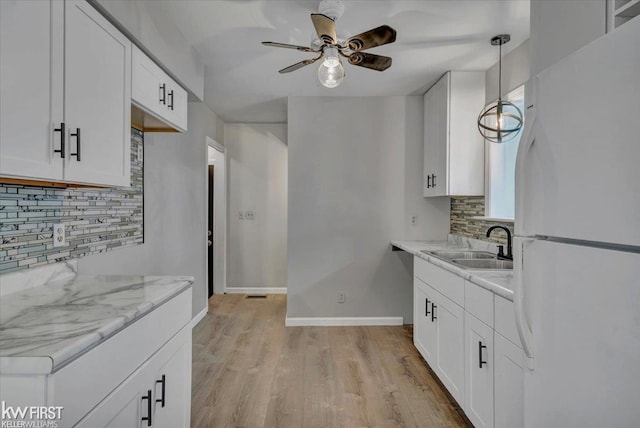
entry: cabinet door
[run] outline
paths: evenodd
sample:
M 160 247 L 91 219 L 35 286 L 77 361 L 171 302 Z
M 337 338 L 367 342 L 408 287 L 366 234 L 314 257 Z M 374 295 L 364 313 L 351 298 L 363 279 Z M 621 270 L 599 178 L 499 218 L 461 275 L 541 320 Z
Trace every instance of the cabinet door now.
M 1 0 L 0 8 L 0 115 L 0 175 L 62 180 L 63 156 L 53 150 L 60 150 L 62 133 L 53 131 L 63 122 L 63 101 L 63 3 L 58 1 Z
M 149 422 L 145 419 L 149 414 L 149 410 L 153 411 L 153 392 L 150 387 L 151 383 L 150 377 L 144 369 L 129 378 L 111 394 L 75 425 L 80 428 L 94 428 L 99 427 L 122 428 L 140 428 L 149 426 Z M 152 422 L 155 427 L 155 422 L 152 415 Z M 151 410 L 148 403 L 151 402 Z
M 65 1 L 65 119 L 68 127 L 69 143 L 69 152 L 65 166 L 65 180 L 69 181 L 118 186 L 130 186 L 131 45 L 130 41 L 85 1 Z
M 185 343 L 178 350 L 160 370 L 157 374 L 155 381 L 155 395 L 154 426 L 160 428 L 164 427 L 169 428 L 187 428 L 190 426 L 191 390 L 191 343 Z
M 464 309 L 438 292 L 431 309 L 435 311 L 436 347 L 436 365 L 435 370 L 442 382 L 447 388 L 453 397 L 462 405 L 464 401 Z
M 427 291 L 429 287 L 418 278 L 414 278 L 414 330 L 413 334 L 414 340 L 414 344 L 423 357 L 428 363 L 433 365 L 435 362 L 435 347 L 437 343 L 435 339 L 435 318 L 432 319 L 432 311 L 431 307 L 433 303 L 432 293 Z
M 466 368 L 465 381 L 465 412 L 475 427 L 493 427 L 494 421 L 494 334 L 493 329 L 482 322 L 466 311 L 465 316 L 465 364 Z
M 524 391 L 524 366 L 523 362 L 524 356 L 522 350 L 498 333 L 494 333 L 494 337 L 495 341 L 494 346 L 495 376 L 494 374 L 495 386 L 495 428 L 518 428 L 524 425 L 523 397 Z
M 424 176 L 424 196 L 442 196 L 447 194 L 447 180 L 448 144 L 449 99 L 450 73 L 446 73 L 425 95 L 424 152 Z
M 167 105 L 167 109 L 166 116 L 171 124 L 181 131 L 187 131 L 187 92 L 181 87 L 171 80 L 168 82 Z
M 166 75 L 149 57 L 138 48 L 134 46 L 132 48 L 132 101 L 135 105 L 152 114 L 158 117 L 164 117 L 167 110 L 167 95 L 168 89 Z

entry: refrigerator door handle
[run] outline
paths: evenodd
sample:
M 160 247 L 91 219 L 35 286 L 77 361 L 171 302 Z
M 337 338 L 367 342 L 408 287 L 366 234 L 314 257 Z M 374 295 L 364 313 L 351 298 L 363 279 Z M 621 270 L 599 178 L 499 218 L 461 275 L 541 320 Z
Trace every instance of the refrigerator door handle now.
M 534 358 L 532 346 L 533 340 L 532 332 L 526 318 L 524 311 L 524 292 L 523 271 L 524 252 L 526 244 L 536 240 L 532 238 L 527 238 L 515 237 L 516 243 L 515 247 L 517 260 L 516 263 L 517 265 L 514 270 L 514 309 L 516 326 L 525 356 L 527 369 L 534 370 Z
M 526 119 L 523 132 L 517 152 L 516 156 L 515 175 L 515 222 L 514 226 L 515 230 L 515 235 L 526 236 L 530 235 L 526 230 L 526 225 L 524 222 L 524 208 L 525 200 L 524 196 L 525 174 L 525 159 L 531 147 L 535 141 L 535 135 L 534 128 L 536 120 L 536 110 L 534 105 L 529 110 L 529 115 Z M 535 86 L 537 82 L 536 77 L 531 81 Z

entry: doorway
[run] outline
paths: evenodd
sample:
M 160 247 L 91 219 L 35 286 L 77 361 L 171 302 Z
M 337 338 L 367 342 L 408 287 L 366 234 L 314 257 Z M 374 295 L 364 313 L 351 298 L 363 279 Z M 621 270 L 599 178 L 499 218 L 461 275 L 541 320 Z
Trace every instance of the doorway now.
M 207 259 L 208 281 L 208 298 L 215 294 L 223 294 L 226 290 L 226 233 L 227 225 L 226 186 L 226 171 L 224 146 L 207 137 L 208 162 L 207 179 L 208 214 L 207 219 Z

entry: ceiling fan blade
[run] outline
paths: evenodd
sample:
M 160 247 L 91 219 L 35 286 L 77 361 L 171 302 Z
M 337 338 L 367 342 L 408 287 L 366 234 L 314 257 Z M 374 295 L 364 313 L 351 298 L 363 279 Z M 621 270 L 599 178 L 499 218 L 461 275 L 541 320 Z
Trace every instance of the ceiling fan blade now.
M 389 57 L 372 54 L 365 52 L 355 52 L 349 56 L 348 60 L 350 64 L 367 68 L 379 71 L 383 71 L 389 68 L 392 64 L 392 58 Z
M 360 51 L 387 44 L 395 42 L 396 38 L 396 31 L 388 25 L 382 25 L 382 26 L 375 28 L 357 35 L 349 38 L 346 43 L 348 48 L 354 51 Z
M 266 46 L 276 47 L 283 48 L 293 49 L 305 52 L 319 52 L 309 47 L 288 44 L 275 42 L 265 41 L 261 43 Z
M 337 43 L 337 39 L 335 23 L 331 18 L 323 14 L 317 13 L 312 13 L 311 18 L 317 34 L 320 39 L 326 44 L 332 45 Z
M 282 74 L 292 72 L 304 67 L 305 66 L 312 64 L 321 58 L 323 57 L 322 53 L 321 55 L 315 58 L 309 59 L 307 59 L 287 67 L 278 71 Z

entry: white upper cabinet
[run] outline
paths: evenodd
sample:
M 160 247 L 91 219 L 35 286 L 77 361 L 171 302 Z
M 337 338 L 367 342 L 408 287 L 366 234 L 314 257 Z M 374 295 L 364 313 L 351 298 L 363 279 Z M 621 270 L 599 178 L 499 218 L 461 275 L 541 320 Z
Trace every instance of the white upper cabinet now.
M 62 2 L 2 0 L 0 4 L 0 121 L 0 175 L 23 176 L 54 180 L 62 179 L 64 156 L 60 150 L 64 136 L 61 131 L 55 131 L 63 121 L 63 38 L 64 6 Z
M 465 72 L 449 71 L 424 95 L 424 174 L 423 193 L 425 197 L 438 196 L 474 195 L 479 196 L 484 194 L 484 141 L 477 129 L 477 117 L 484 106 L 485 92 L 485 72 Z
M 65 122 L 69 131 L 69 153 L 65 167 L 65 181 L 130 186 L 130 154 L 131 42 L 92 7 L 84 1 L 67 1 L 65 5 Z
M 132 58 L 132 104 L 140 110 L 134 112 L 134 124 L 146 131 L 152 131 L 175 130 L 183 132 L 187 130 L 187 92 L 170 77 L 154 62 L 138 48 L 134 46 Z
M 42 180 L 112 186 L 130 186 L 130 144 L 131 42 L 85 1 L 43 1 L 31 2 L 4 0 L 0 2 L 2 26 L 0 31 L 2 64 L 1 83 L 2 91 L 0 165 L 0 175 L 23 179 Z

